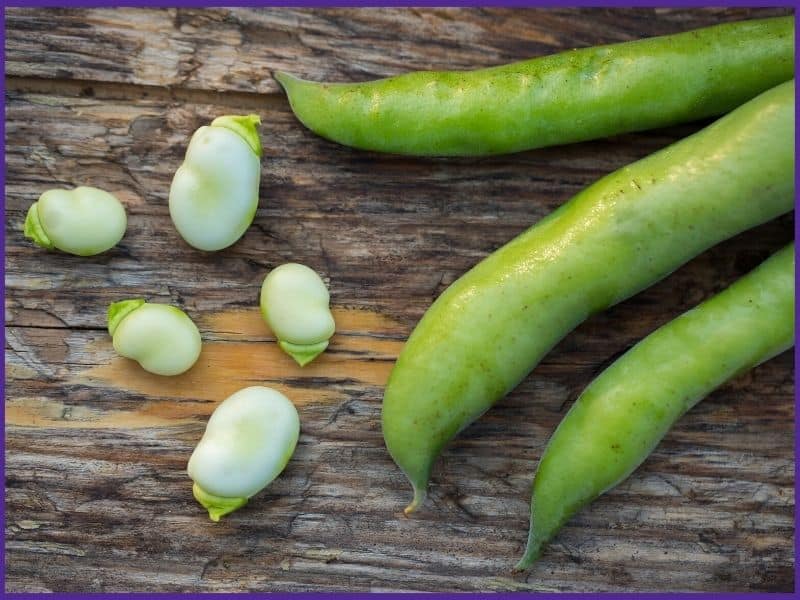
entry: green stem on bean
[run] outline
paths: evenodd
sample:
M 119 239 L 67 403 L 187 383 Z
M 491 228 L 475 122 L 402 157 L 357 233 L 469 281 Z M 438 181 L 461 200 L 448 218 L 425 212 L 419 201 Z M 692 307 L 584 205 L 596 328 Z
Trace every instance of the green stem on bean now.
M 247 504 L 248 498 L 234 498 L 218 496 L 209 493 L 205 491 L 195 482 L 192 487 L 193 495 L 198 503 L 207 509 L 210 519 L 214 522 L 218 522 L 220 518 L 242 507 Z
M 295 344 L 281 340 L 278 343 L 279 347 L 290 356 L 302 367 L 311 362 L 319 355 L 326 350 L 329 344 L 327 340 L 320 343 L 303 345 Z
M 210 127 L 224 127 L 233 131 L 246 141 L 258 158 L 262 157 L 262 148 L 259 136 L 257 130 L 257 126 L 261 124 L 260 116 L 253 114 L 241 116 L 239 115 L 227 115 L 218 117 L 212 121 Z
M 38 203 L 34 203 L 29 209 L 24 224 L 24 236 L 29 239 L 39 246 L 46 249 L 52 249 L 55 247 L 53 242 L 49 239 L 45 232 L 38 215 Z
M 113 336 L 121 320 L 130 313 L 146 303 L 147 300 L 141 299 L 132 299 L 114 302 L 109 307 L 107 313 L 107 319 L 109 335 Z

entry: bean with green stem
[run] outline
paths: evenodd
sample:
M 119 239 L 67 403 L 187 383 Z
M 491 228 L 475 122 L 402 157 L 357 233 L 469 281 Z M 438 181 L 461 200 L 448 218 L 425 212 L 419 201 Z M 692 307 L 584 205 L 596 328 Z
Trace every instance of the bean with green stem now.
M 441 294 L 412 332 L 389 377 L 384 396 L 382 420 L 386 447 L 414 487 L 414 499 L 405 511 L 413 512 L 424 500 L 432 465 L 445 444 L 517 385 L 558 341 L 591 315 L 624 300 L 657 281 L 714 244 L 792 210 L 794 201 L 794 81 L 769 90 L 697 133 L 597 181 L 540 222 L 483 260 Z
M 415 72 L 364 83 L 314 83 L 278 71 L 274 77 L 280 82 L 298 119 L 316 134 L 342 144 L 368 150 L 413 155 L 493 155 L 574 142 L 674 124 L 724 114 L 762 92 L 794 77 L 794 20 L 793 16 L 729 23 L 678 34 L 597 47 L 584 48 L 487 69 L 459 72 Z
M 187 471 L 193 482 L 193 493 L 197 501 L 208 510 L 210 519 L 215 521 L 246 504 L 248 499 L 263 489 L 282 472 L 295 450 L 299 435 L 299 416 L 292 402 L 281 393 L 266 387 L 254 386 L 237 391 L 217 406 L 207 424 L 205 432 L 189 459 Z
M 269 272 L 263 283 L 260 298 L 260 306 L 263 318 L 277 337 L 279 346 L 302 367 L 313 360 L 326 349 L 335 330 L 335 323 L 329 307 L 329 293 L 324 283 L 317 273 L 308 267 L 297 263 L 286 263 Z
M 115 196 L 101 189 L 85 186 L 80 186 L 72 190 L 54 189 L 45 191 L 29 209 L 24 225 L 24 236 L 43 248 L 54 249 L 80 256 L 89 256 L 99 254 L 112 248 L 121 240 L 125 233 L 127 225 L 127 217 L 124 207 Z
M 516 566 L 518 570 L 528 568 L 539 555 L 543 547 L 577 511 L 625 479 L 642 463 L 681 416 L 723 383 L 790 348 L 794 343 L 794 244 L 790 244 L 722 292 L 663 326 L 642 340 L 598 376 L 577 399 L 552 436 L 541 459 L 533 485 L 530 532 L 525 554 Z
M 254 219 L 258 203 L 262 148 L 256 127 L 260 122 L 258 115 L 236 116 L 229 115 L 216 118 L 209 126 L 200 127 L 193 135 L 188 146 L 184 162 L 175 173 L 169 193 L 169 211 L 174 224 L 180 234 L 189 245 L 204 251 L 216 251 L 232 245 L 243 235 Z
M 175 307 L 163 304 L 147 302 L 143 299 L 131 299 L 112 303 L 108 310 L 108 329 L 113 341 L 113 347 L 121 356 L 135 360 L 147 371 L 158 375 L 171 376 L 180 374 L 191 368 L 196 362 L 201 352 L 202 340 L 197 327 L 183 311 Z

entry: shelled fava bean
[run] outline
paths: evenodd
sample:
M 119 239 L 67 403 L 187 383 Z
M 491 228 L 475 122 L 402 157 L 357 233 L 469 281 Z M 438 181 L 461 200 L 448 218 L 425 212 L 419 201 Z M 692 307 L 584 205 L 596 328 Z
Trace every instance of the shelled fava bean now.
M 110 193 L 94 187 L 81 186 L 71 190 L 55 189 L 45 191 L 30 208 L 27 214 L 24 226 L 24 236 L 43 248 L 54 249 L 80 256 L 87 256 L 99 254 L 115 246 L 124 236 L 127 225 L 127 216 L 124 208 L 118 199 Z
M 205 432 L 190 458 L 187 471 L 194 483 L 193 493 L 197 501 L 208 510 L 209 517 L 214 521 L 246 504 L 248 499 L 264 488 L 282 472 L 294 452 L 298 440 L 300 427 L 298 413 L 291 401 L 281 393 L 266 387 L 252 386 L 238 391 L 226 399 L 215 409 L 208 422 Z
M 175 227 L 187 243 L 200 250 L 215 251 L 230 246 L 242 236 L 252 222 L 258 206 L 262 147 L 255 127 L 261 122 L 257 115 L 237 116 L 229 115 L 216 118 L 209 126 L 200 127 L 191 138 L 184 161 L 175 173 L 169 193 L 169 211 Z
M 108 330 L 113 339 L 113 347 L 121 356 L 135 360 L 147 371 L 155 374 L 168 376 L 181 374 L 191 368 L 199 358 L 202 342 L 200 334 L 194 323 L 182 310 L 165 304 L 149 303 L 142 299 L 132 299 L 112 303 L 108 310 Z
M 278 338 L 279 346 L 301 366 L 308 364 L 326 349 L 335 330 L 335 323 L 329 307 L 329 293 L 324 283 L 317 273 L 308 267 L 297 263 L 287 263 L 276 268 L 268 274 L 263 283 L 260 298 L 262 316 Z

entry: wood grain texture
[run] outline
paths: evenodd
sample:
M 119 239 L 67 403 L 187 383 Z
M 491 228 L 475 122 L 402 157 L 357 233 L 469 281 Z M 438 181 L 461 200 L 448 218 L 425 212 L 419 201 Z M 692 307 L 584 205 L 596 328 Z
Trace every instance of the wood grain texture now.
M 90 80 L 197 89 L 270 93 L 279 90 L 271 75 L 274 70 L 287 70 L 312 79 L 354 80 L 394 75 L 412 69 L 468 69 L 494 65 L 571 48 L 663 35 L 744 18 L 757 13 L 747 9 L 667 10 L 595 10 L 576 16 L 575 10 L 473 9 L 335 9 L 315 12 L 273 8 L 256 10 L 113 9 L 99 10 L 13 10 L 8 12 L 6 68 L 8 75 Z M 758 17 L 785 14 L 785 9 L 758 10 Z
M 719 22 L 785 12 L 780 10 L 77 10 L 9 9 L 6 26 L 6 550 L 6 591 L 621 590 L 787 591 L 794 589 L 794 381 L 792 353 L 786 353 L 721 388 L 685 416 L 635 475 L 575 517 L 529 573 L 510 574 L 527 536 L 529 485 L 548 437 L 579 392 L 616 356 L 649 332 L 741 276 L 793 237 L 793 220 L 785 217 L 717 246 L 652 288 L 579 327 L 511 394 L 448 447 L 434 472 L 430 500 L 413 519 L 402 516 L 410 487 L 385 451 L 380 430 L 381 389 L 402 343 L 431 301 L 474 263 L 555 208 L 591 181 L 700 128 L 697 124 L 503 157 L 421 160 L 352 151 L 315 137 L 297 123 L 269 74 L 280 67 L 311 78 L 364 79 L 420 68 L 472 68 L 572 47 L 669 33 Z M 298 449 L 284 474 L 245 508 L 213 525 L 192 498 L 185 464 L 216 404 L 235 389 L 252 384 L 274 385 L 297 403 L 303 425 Z M 167 191 L 192 131 L 221 113 L 259 111 L 264 149 L 260 205 L 254 224 L 235 246 L 215 254 L 198 253 L 181 241 L 168 218 Z M 90 184 L 117 193 L 129 212 L 129 230 L 119 247 L 99 257 L 81 258 L 43 251 L 26 242 L 20 232 L 26 210 L 45 188 Z M 256 310 L 259 287 L 268 270 L 291 259 L 316 268 L 329 285 L 338 328 L 329 350 L 303 371 L 281 353 Z M 134 295 L 181 306 L 196 320 L 205 340 L 201 361 L 185 375 L 169 379 L 152 376 L 114 354 L 104 325 L 108 303 Z

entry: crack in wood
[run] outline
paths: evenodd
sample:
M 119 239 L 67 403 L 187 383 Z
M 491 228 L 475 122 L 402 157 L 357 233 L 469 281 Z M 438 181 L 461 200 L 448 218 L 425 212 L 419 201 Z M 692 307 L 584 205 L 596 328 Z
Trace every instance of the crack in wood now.
M 238 110 L 270 110 L 289 111 L 289 105 L 282 91 L 273 93 L 260 93 L 236 91 L 219 91 L 178 87 L 62 78 L 47 78 L 28 76 L 7 76 L 5 80 L 6 93 L 29 93 L 75 97 L 89 97 L 101 100 L 135 100 L 165 103 L 190 103 L 232 107 Z

